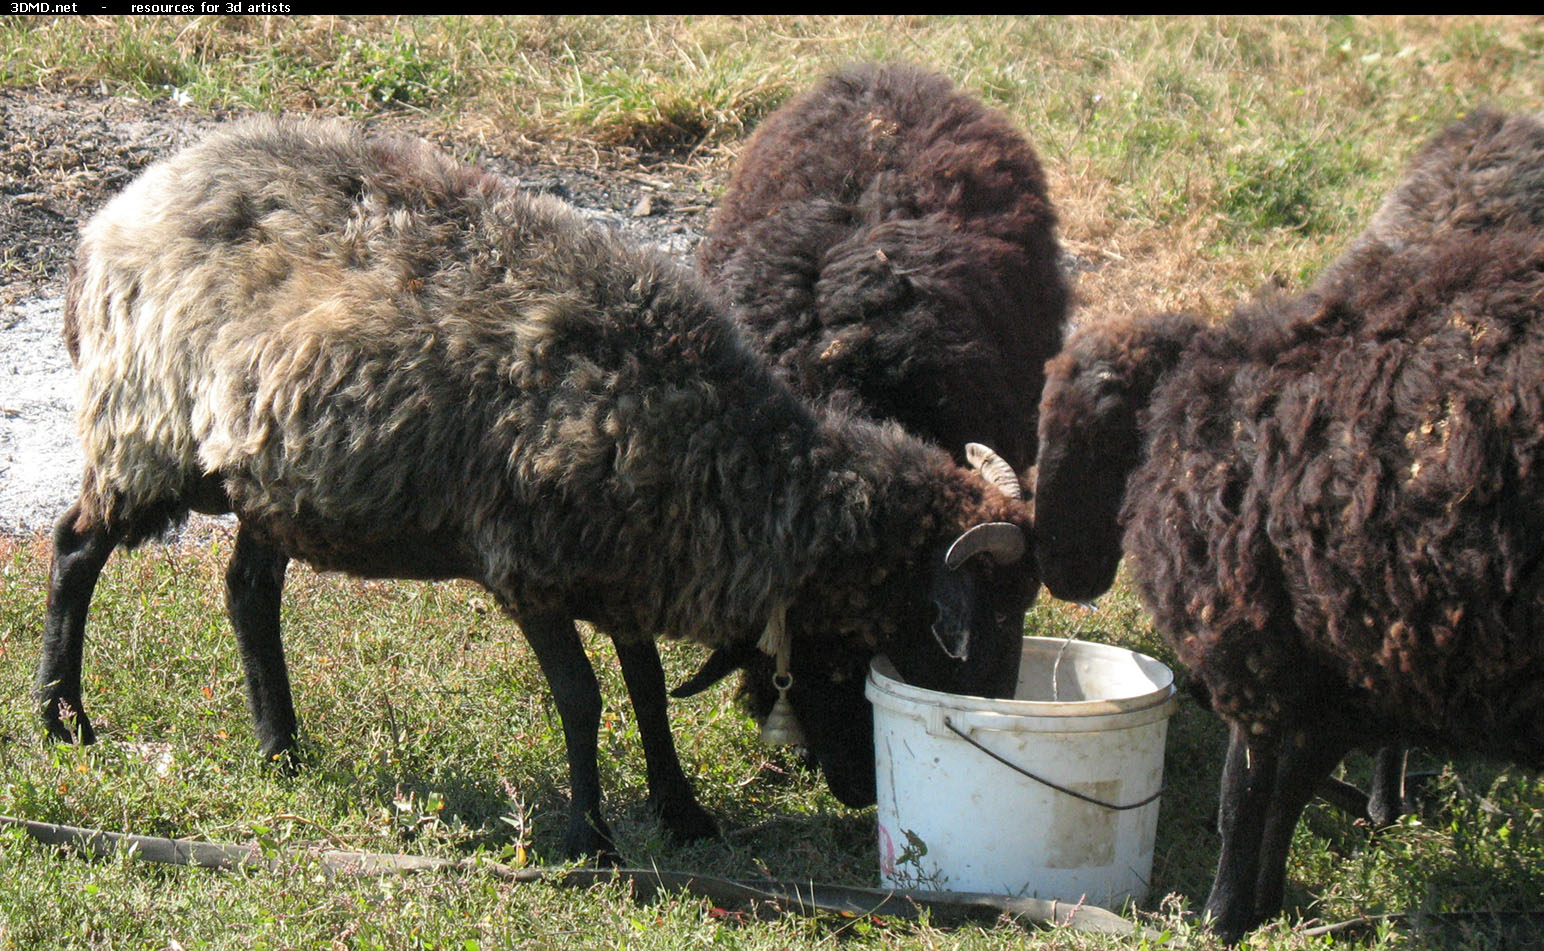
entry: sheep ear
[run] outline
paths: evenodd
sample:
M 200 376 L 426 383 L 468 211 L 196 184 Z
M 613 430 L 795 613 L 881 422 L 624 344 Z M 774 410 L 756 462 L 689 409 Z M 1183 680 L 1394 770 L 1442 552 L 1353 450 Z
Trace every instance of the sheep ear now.
M 949 570 L 955 570 L 977 555 L 986 554 L 998 565 L 1014 564 L 1022 558 L 1027 547 L 1023 532 L 1018 526 L 1007 522 L 989 522 L 972 526 L 956 539 L 945 554 L 944 563 Z
M 987 446 L 974 442 L 965 444 L 965 453 L 967 462 L 1008 498 L 1017 501 L 1023 501 L 1023 488 L 1016 474 L 1009 463 Z
M 742 645 L 736 645 L 732 647 L 718 649 L 713 652 L 698 671 L 686 681 L 670 691 L 670 696 L 678 699 L 693 696 L 707 689 L 738 669 L 743 668 L 755 648 Z

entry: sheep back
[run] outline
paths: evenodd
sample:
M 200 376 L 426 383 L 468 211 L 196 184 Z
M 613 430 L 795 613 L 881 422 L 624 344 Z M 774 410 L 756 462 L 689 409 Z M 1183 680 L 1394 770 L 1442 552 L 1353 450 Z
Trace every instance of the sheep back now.
M 1322 282 L 1338 280 L 1342 269 L 1354 276 L 1367 256 L 1384 256 L 1434 244 L 1455 233 L 1521 229 L 1544 230 L 1544 147 L 1544 113 L 1509 115 L 1480 109 L 1439 133 L 1409 161 L 1399 185 L 1387 196 L 1364 232 L 1348 247 L 1342 258 L 1327 270 Z

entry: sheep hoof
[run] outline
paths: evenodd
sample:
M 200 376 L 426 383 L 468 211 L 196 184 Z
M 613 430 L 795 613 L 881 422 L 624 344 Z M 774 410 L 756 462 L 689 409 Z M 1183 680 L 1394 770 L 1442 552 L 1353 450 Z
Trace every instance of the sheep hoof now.
M 1382 802 L 1370 797 L 1368 810 L 1370 822 L 1375 830 L 1393 827 L 1406 815 L 1421 815 L 1430 811 L 1433 805 L 1431 784 L 1441 773 L 1432 771 L 1409 772 L 1404 775 L 1402 796 L 1390 802 Z
M 1226 948 L 1235 948 L 1253 926 L 1252 916 L 1244 913 L 1235 907 L 1229 907 L 1227 903 L 1219 905 L 1209 900 L 1202 914 L 1202 920 L 1218 940 L 1219 944 Z
M 42 717 L 50 739 L 55 742 L 70 744 L 93 745 L 96 741 L 94 728 L 78 702 L 71 704 L 63 698 L 50 698 L 42 703 Z
M 1420 813 L 1422 806 L 1431 805 L 1437 790 L 1431 788 L 1433 783 L 1443 775 L 1441 769 L 1406 772 L 1405 779 L 1404 801 L 1408 812 Z
M 651 802 L 653 810 L 668 833 L 677 843 L 687 843 L 716 838 L 721 834 L 716 820 L 693 799 L 671 803 Z
M 265 763 L 273 768 L 280 775 L 284 777 L 294 777 L 300 773 L 302 766 L 300 754 L 297 747 L 291 746 L 275 750 L 264 750 L 262 755 Z
M 571 820 L 563 841 L 563 852 L 569 860 L 591 860 L 598 867 L 617 867 L 621 865 L 621 857 L 612 839 L 609 828 L 603 823 L 580 816 Z

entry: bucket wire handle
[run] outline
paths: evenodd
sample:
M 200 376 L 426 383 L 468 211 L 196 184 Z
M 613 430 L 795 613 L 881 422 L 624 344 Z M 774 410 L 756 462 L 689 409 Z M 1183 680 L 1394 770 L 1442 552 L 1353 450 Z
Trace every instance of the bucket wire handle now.
M 1063 641 L 1058 650 L 1052 666 L 1051 683 L 1052 698 L 1053 702 L 1059 701 L 1059 669 L 1061 661 L 1067 649 L 1074 641 L 1079 631 L 1074 631 Z
M 946 716 L 943 722 L 949 730 L 975 748 L 1018 773 L 1047 787 L 1075 798 L 1114 811 L 1122 811 L 1134 809 L 1150 804 L 1162 796 L 1166 790 L 1166 785 L 1160 786 L 1159 790 L 1138 802 L 1124 805 L 1111 804 L 1061 785 L 1030 772 L 989 749 L 955 726 L 950 718 Z

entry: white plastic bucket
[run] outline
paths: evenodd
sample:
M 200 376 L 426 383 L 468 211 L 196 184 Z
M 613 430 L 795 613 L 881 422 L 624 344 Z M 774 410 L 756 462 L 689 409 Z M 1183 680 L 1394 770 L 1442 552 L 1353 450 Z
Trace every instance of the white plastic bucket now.
M 889 887 L 996 893 L 1113 907 L 1146 897 L 1154 850 L 1167 723 L 1177 705 L 1171 670 L 1153 658 L 1117 647 L 1075 640 L 1026 637 L 1014 700 L 995 700 L 931 691 L 904 683 L 887 657 L 874 660 L 865 691 L 874 708 L 881 879 Z

